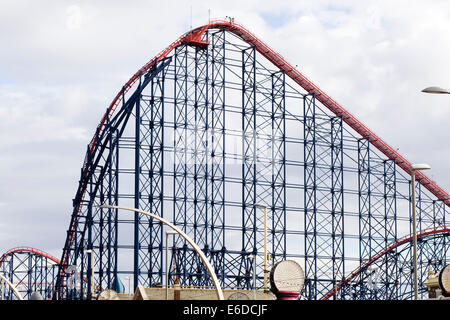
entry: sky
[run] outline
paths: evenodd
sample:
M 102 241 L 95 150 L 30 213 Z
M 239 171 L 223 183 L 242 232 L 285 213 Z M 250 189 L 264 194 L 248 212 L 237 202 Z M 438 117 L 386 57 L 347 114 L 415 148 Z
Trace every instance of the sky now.
M 298 0 L 281 1 L 46 1 L 0 0 L 0 254 L 15 246 L 30 246 L 49 252 L 60 259 L 86 148 L 106 108 L 123 85 L 138 69 L 192 26 L 196 27 L 207 23 L 209 18 L 233 17 L 297 68 L 314 83 L 413 163 L 428 163 L 433 169 L 426 173 L 446 190 L 450 191 L 449 159 L 450 155 L 450 95 L 433 95 L 421 93 L 422 89 L 429 86 L 450 87 L 450 1 L 420 1 L 359 1 Z

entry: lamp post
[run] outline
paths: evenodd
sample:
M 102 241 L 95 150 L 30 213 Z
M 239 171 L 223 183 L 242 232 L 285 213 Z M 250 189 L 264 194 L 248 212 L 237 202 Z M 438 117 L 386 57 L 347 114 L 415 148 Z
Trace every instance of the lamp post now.
M 413 265 L 414 273 L 413 271 L 414 293 L 414 299 L 418 301 L 418 287 L 417 266 L 417 239 L 416 220 L 416 216 L 415 209 L 416 205 L 415 194 L 415 172 L 418 170 L 424 170 L 431 169 L 430 165 L 424 164 L 412 164 L 410 170 L 411 168 L 411 184 L 412 206 L 412 218 L 413 240 Z
M 86 253 L 90 255 L 91 267 L 91 300 L 93 300 L 94 296 L 94 254 L 93 250 L 89 249 L 90 250 L 86 250 Z
M 248 257 L 252 260 L 253 270 L 253 297 L 255 301 L 256 299 L 256 257 L 255 255 L 251 255 Z
M 130 278 L 131 280 L 130 276 L 126 276 L 125 279 L 127 280 L 128 284 L 128 299 L 130 299 L 130 293 L 131 287 Z
M 267 300 L 268 291 L 267 280 L 267 276 L 268 272 L 267 267 L 267 206 L 263 204 L 254 203 L 255 208 L 256 207 L 260 207 L 264 208 L 264 268 L 263 266 L 264 274 L 264 291 L 265 299 Z
M 168 263 L 169 265 L 168 256 L 168 236 L 171 235 L 175 235 L 179 233 L 175 232 L 166 231 L 165 235 L 167 236 L 165 237 L 166 243 L 165 253 L 166 257 L 166 282 L 166 300 L 168 300 L 168 296 L 169 296 L 168 292 L 169 284 L 169 280 Z
M 433 86 L 432 87 L 428 87 L 422 90 L 422 92 L 426 93 L 437 94 L 450 94 L 450 91 L 446 89 L 440 88 L 442 87 Z
M 134 208 L 118 206 L 105 205 L 101 205 L 100 208 L 104 208 L 119 209 L 128 211 L 137 212 L 143 214 L 159 221 L 171 228 L 186 240 L 200 257 L 203 263 L 204 263 L 216 289 L 217 298 L 220 300 L 224 300 L 224 296 L 218 279 L 216 275 L 213 267 L 208 260 L 208 259 L 202 251 L 194 241 L 180 229 L 176 226 L 170 222 L 159 216 L 149 212 Z

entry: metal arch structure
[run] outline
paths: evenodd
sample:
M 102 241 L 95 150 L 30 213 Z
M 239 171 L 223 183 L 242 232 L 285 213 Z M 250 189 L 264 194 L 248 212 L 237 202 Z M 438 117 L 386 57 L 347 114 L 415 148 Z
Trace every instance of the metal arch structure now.
M 54 292 L 56 281 L 56 277 L 60 260 L 45 252 L 31 247 L 17 247 L 9 250 L 0 257 L 0 273 L 12 284 L 16 287 L 16 289 L 24 299 L 29 299 L 33 292 L 37 292 L 45 299 L 50 299 Z M 10 287 L 0 288 L 2 298 L 6 300 L 12 300 L 18 297 Z
M 187 32 L 135 73 L 116 96 L 104 114 L 87 149 L 58 273 L 56 299 L 75 299 L 91 296 L 91 278 L 100 290 L 111 288 L 124 276 L 131 275 L 134 285 L 155 286 L 164 280 L 163 239 L 164 227 L 160 222 L 134 215 L 133 219 L 119 219 L 116 209 L 106 209 L 101 205 L 132 207 L 153 213 L 172 222 L 195 241 L 212 262 L 222 287 L 263 287 L 263 216 L 256 203 L 268 206 L 269 261 L 273 264 L 284 259 L 298 259 L 304 266 L 306 281 L 303 294 L 306 299 L 317 299 L 334 288 L 346 276 L 346 271 L 365 264 L 374 254 L 403 235 L 411 233 L 411 205 L 416 206 L 420 229 L 443 226 L 448 219 L 449 194 L 421 172 L 417 173 L 417 197 L 415 205 L 411 203 L 409 162 L 309 80 L 277 53 L 241 25 L 233 21 L 213 20 L 208 24 Z M 205 286 L 212 285 L 203 264 L 185 242 L 178 240 L 171 248 L 170 279 L 183 285 Z M 75 266 L 88 281 L 77 290 L 66 288 L 68 266 Z M 446 238 L 434 246 L 435 258 L 443 263 L 449 258 Z M 252 256 L 256 256 L 257 268 L 253 270 Z M 369 280 L 360 274 L 360 283 L 364 284 Z M 400 276 L 399 265 L 393 270 Z M 93 249 L 94 256 L 85 253 Z M 341 294 L 334 299 L 346 298 Z M 256 271 L 256 284 L 252 279 Z
M 413 268 L 410 247 L 412 245 L 413 235 L 408 235 L 395 241 L 373 256 L 362 265 L 354 270 L 334 288 L 323 296 L 320 300 L 327 300 L 336 295 L 342 290 L 344 298 L 354 300 L 376 299 L 391 300 L 399 296 L 406 298 L 412 298 L 414 294 L 413 289 L 413 284 L 409 283 Z M 428 269 L 438 270 L 445 266 L 439 254 L 436 258 L 436 243 L 443 243 L 446 238 L 450 236 L 450 225 L 424 230 L 417 236 L 419 250 L 421 251 L 422 260 L 419 267 L 422 274 L 421 278 L 426 278 Z M 428 291 L 422 281 L 420 284 L 420 291 L 423 293 Z M 387 272 L 379 273 L 380 268 L 386 268 Z M 361 278 L 366 280 L 353 281 Z M 398 269 L 397 273 L 393 272 Z

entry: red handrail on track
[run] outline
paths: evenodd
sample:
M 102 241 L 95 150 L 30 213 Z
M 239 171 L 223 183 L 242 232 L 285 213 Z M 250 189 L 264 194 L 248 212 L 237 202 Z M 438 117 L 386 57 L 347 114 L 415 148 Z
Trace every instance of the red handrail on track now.
M 370 143 L 374 146 L 390 159 L 395 161 L 406 173 L 411 174 L 411 163 L 365 126 L 355 117 L 346 110 L 303 75 L 290 64 L 281 56 L 260 40 L 248 30 L 240 24 L 234 22 L 234 19 L 226 20 L 216 19 L 218 20 L 211 20 L 208 24 L 191 30 L 181 36 L 142 67 L 126 82 L 121 91 L 119 91 L 109 106 L 96 131 L 94 136 L 89 145 L 89 151 L 92 153 L 95 147 L 97 140 L 101 133 L 106 122 L 114 113 L 117 107 L 122 100 L 125 93 L 129 91 L 142 74 L 146 73 L 156 62 L 166 58 L 169 53 L 178 45 L 183 42 L 197 46 L 204 46 L 209 43 L 202 41 L 202 37 L 205 31 L 209 29 L 219 29 L 229 31 L 240 37 L 249 44 L 255 46 L 256 50 L 276 66 L 309 93 L 314 93 L 317 100 L 338 116 L 342 116 L 343 121 L 363 137 L 368 139 Z M 450 207 L 450 195 L 429 178 L 422 171 L 416 171 L 416 180 L 440 200 L 444 201 L 446 205 Z M 69 244 L 71 245 L 73 241 L 75 224 L 70 231 Z M 62 274 L 63 274 L 68 257 L 67 255 L 64 260 Z M 87 174 L 86 162 L 83 169 L 83 175 Z M 79 214 L 80 206 L 76 214 Z
M 6 258 L 14 253 L 27 252 L 39 255 L 52 261 L 59 265 L 60 261 L 60 260 L 45 252 L 41 250 L 35 248 L 24 246 L 20 247 L 16 247 L 9 250 L 0 257 L 0 267 Z
M 343 285 L 350 282 L 361 273 L 361 272 L 380 258 L 397 247 L 413 240 L 413 235 L 410 234 L 397 240 L 390 244 L 373 256 L 368 260 L 350 273 L 347 277 L 338 284 L 330 291 L 319 300 L 327 300 L 339 292 Z M 444 233 L 450 233 L 450 226 L 440 226 L 442 227 L 432 228 L 426 229 L 417 234 L 417 239 L 432 235 Z

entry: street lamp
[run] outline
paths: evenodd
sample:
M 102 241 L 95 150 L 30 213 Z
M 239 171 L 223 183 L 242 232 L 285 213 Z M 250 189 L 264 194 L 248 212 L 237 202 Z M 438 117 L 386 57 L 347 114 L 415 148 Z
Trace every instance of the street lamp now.
M 264 272 L 264 290 L 265 298 L 267 299 L 268 288 L 267 285 L 267 272 L 268 274 L 267 265 L 267 206 L 263 204 L 254 203 L 255 208 L 256 207 L 260 207 L 264 208 L 264 268 L 263 266 Z
M 436 86 L 431 86 L 433 87 L 428 87 L 422 90 L 422 92 L 426 93 L 437 94 L 450 94 L 450 91 L 446 89 L 441 88 Z
M 417 268 L 417 240 L 416 221 L 415 206 L 416 208 L 415 191 L 415 172 L 418 170 L 427 170 L 432 168 L 426 164 L 412 164 L 410 168 L 411 170 L 411 183 L 412 205 L 412 217 L 413 239 L 413 265 L 414 273 L 413 277 L 414 283 L 414 299 L 418 301 L 418 289 Z
M 170 222 L 159 216 L 152 213 L 135 208 L 131 208 L 127 207 L 106 205 L 101 205 L 100 208 L 107 208 L 124 210 L 128 211 L 137 212 L 145 215 L 157 220 L 170 227 L 186 240 L 200 257 L 200 258 L 205 265 L 210 276 L 212 280 L 216 290 L 217 298 L 220 300 L 224 300 L 224 296 L 218 279 L 214 269 L 203 252 L 193 240 L 180 229 L 176 226 Z
M 168 296 L 169 280 L 168 263 L 169 265 L 168 258 L 168 236 L 171 235 L 175 235 L 179 233 L 175 232 L 166 231 L 166 238 L 165 236 L 166 244 L 165 252 L 166 256 L 166 282 L 166 300 L 168 300 Z

